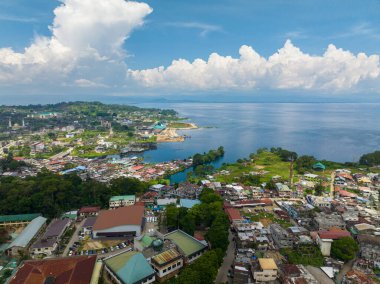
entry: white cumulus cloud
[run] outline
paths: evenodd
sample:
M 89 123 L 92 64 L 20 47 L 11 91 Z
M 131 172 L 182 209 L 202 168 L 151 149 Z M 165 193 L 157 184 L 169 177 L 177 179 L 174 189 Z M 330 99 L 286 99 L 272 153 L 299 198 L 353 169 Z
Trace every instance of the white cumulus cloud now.
M 197 59 L 191 62 L 184 59 L 174 60 L 170 66 L 143 70 L 129 70 L 129 76 L 144 86 L 158 88 L 188 89 L 199 90 L 244 89 L 264 88 L 275 89 L 343 90 L 352 89 L 362 81 L 373 80 L 379 77 L 380 73 L 379 56 L 375 55 L 368 56 L 363 53 L 355 54 L 336 47 L 330 43 L 322 56 L 310 55 L 303 52 L 288 39 L 283 47 L 266 59 L 257 53 L 251 46 L 242 45 L 239 51 L 240 57 L 222 56 L 216 53 L 212 53 L 207 60 Z
M 11 48 L 0 48 L 0 85 L 9 85 L 23 83 L 61 82 L 70 81 L 77 85 L 87 87 L 91 85 L 97 86 L 103 82 L 93 82 L 91 78 L 84 78 L 88 75 L 99 78 L 97 72 L 111 71 L 115 65 L 117 73 L 121 70 L 125 73 L 126 69 L 123 62 L 125 55 L 122 45 L 134 29 L 142 25 L 146 16 L 153 11 L 146 3 L 121 0 L 62 0 L 60 5 L 54 11 L 54 20 L 50 28 L 52 35 L 48 37 L 37 36 L 33 43 L 22 52 L 16 52 Z M 97 67 L 95 72 L 92 66 Z M 110 76 L 114 76 L 111 72 Z

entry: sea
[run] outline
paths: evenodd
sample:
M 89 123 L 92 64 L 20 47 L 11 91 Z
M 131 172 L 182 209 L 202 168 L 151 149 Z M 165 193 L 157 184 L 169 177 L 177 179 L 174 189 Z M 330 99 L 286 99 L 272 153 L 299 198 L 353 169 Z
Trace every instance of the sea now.
M 341 162 L 349 162 L 358 161 L 362 154 L 380 150 L 380 104 L 373 103 L 235 103 L 142 103 L 136 105 L 142 107 L 151 107 L 176 110 L 180 117 L 186 117 L 188 122 L 193 122 L 200 128 L 193 130 L 178 131 L 191 137 L 182 142 L 160 143 L 157 149 L 145 152 L 144 157 L 145 161 L 154 163 L 176 159 L 184 159 L 190 157 L 196 153 L 202 153 L 223 145 L 225 151 L 225 156 L 212 164 L 217 167 L 224 163 L 234 162 L 238 159 L 247 157 L 259 148 L 266 147 L 280 147 L 297 152 L 300 155 L 312 155 L 319 159 L 323 159 Z M 180 174 L 179 182 L 183 180 L 186 172 Z

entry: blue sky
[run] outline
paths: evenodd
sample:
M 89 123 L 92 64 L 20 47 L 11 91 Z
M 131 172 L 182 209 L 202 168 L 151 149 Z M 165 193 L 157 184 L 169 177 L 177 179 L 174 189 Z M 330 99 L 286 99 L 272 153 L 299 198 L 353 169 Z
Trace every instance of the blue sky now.
M 315 96 L 329 93 L 339 97 L 344 93 L 363 97 L 377 93 L 380 80 L 379 54 L 380 50 L 380 2 L 374 0 L 350 1 L 336 1 L 224 0 L 215 1 L 153 0 L 139 2 L 137 6 L 131 7 L 122 0 L 65 0 L 61 1 L 31 0 L 1 0 L 0 6 L 0 96 L 31 96 L 53 94 L 57 96 L 71 94 L 76 97 L 107 96 L 181 95 L 186 96 L 205 94 L 211 97 L 221 93 L 227 96 L 242 93 L 254 96 L 269 93 L 293 94 L 301 92 Z M 333 45 L 326 56 L 324 55 L 329 45 Z M 219 55 L 209 57 L 215 52 Z M 357 55 L 364 52 L 365 57 Z M 103 17 L 109 19 L 100 22 Z M 28 52 L 24 50 L 32 45 Z M 179 59 L 184 61 L 171 62 Z

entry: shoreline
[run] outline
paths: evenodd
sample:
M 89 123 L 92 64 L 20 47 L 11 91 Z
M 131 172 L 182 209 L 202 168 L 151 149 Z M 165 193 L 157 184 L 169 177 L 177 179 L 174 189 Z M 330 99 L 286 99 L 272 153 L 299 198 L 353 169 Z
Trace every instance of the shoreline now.
M 157 138 L 156 141 L 157 143 L 170 142 L 184 142 L 186 135 L 179 135 L 177 131 L 180 130 L 186 130 L 199 129 L 199 128 L 196 124 L 192 123 L 185 123 L 189 126 L 185 127 L 179 127 L 177 128 L 169 127 L 162 131 L 161 133 L 157 134 Z

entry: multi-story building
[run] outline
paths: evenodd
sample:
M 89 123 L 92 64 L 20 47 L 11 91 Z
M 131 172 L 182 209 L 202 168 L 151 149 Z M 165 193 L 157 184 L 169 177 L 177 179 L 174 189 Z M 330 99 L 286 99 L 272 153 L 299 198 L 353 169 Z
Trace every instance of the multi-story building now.
M 274 281 L 277 279 L 278 275 L 278 268 L 275 262 L 272 258 L 259 258 L 257 264 L 253 266 L 252 271 L 253 277 L 256 282 L 267 282 Z
M 271 224 L 270 226 L 270 230 L 273 240 L 277 247 L 281 248 L 292 247 L 294 242 L 293 236 L 286 230 L 283 228 L 278 224 Z
M 109 201 L 109 207 L 110 209 L 114 209 L 119 207 L 130 206 L 135 204 L 136 200 L 135 195 L 125 195 L 123 196 L 112 196 Z
M 168 250 L 163 252 L 159 254 L 154 256 L 151 260 L 151 264 L 156 273 L 157 279 L 159 282 L 163 282 L 172 277 L 176 275 L 183 266 L 183 260 L 181 254 L 177 250 L 173 249 Z

